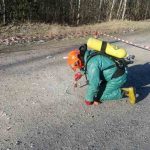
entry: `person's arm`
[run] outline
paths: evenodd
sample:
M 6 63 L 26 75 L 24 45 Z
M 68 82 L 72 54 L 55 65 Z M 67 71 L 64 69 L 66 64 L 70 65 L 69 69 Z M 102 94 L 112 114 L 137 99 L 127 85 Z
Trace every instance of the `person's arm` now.
M 85 68 L 81 68 L 83 69 L 80 69 L 80 71 L 76 73 L 75 73 L 74 77 L 75 81 L 79 81 L 77 80 L 81 79 L 81 77 L 85 75 Z
M 85 100 L 86 98 L 85 103 L 90 105 L 90 104 L 92 105 L 94 101 L 94 97 L 98 94 L 99 86 L 101 81 L 100 78 L 100 73 L 101 71 L 99 67 L 98 62 L 94 62 L 90 64 L 87 69 L 88 75 L 88 79 L 89 83 L 86 93 L 85 98 Z M 91 103 L 86 103 L 89 102 Z

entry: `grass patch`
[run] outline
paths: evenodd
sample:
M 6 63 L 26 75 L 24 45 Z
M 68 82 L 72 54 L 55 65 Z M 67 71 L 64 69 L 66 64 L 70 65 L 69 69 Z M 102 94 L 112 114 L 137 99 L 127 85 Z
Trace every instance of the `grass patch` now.
M 91 36 L 97 31 L 109 34 L 117 34 L 121 35 L 122 33 L 126 33 L 138 31 L 146 31 L 150 29 L 150 20 L 142 21 L 124 21 L 112 20 L 114 21 L 106 22 L 99 24 L 83 25 L 78 27 L 62 26 L 57 24 L 53 24 L 35 23 L 27 23 L 15 25 L 11 24 L 7 26 L 1 26 L 0 31 L 0 45 L 9 45 L 24 44 L 28 43 L 30 44 L 36 42 L 43 42 L 55 40 L 68 39 L 78 39 L 85 38 Z
M 125 31 L 137 31 L 143 30 L 150 29 L 150 22 L 149 20 L 143 21 L 123 21 L 113 20 L 113 21 L 101 23 L 101 24 L 84 25 L 77 27 L 63 26 L 55 24 L 50 25 L 52 24 L 36 23 L 27 23 L 16 25 L 1 26 L 0 31 L 0 37 L 6 37 L 4 38 L 15 36 L 42 36 L 59 35 L 67 34 L 76 33 L 74 32 L 78 33 L 86 31 L 95 31 L 95 30 L 104 32 L 109 33 L 119 33 Z

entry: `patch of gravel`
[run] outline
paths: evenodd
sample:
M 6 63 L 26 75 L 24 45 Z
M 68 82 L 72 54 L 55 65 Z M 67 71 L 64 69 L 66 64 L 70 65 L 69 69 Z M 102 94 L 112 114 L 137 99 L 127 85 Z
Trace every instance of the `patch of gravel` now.
M 76 47 L 76 44 L 84 42 L 84 40 L 79 42 L 77 41 L 67 42 L 67 41 L 34 45 L 23 47 L 14 47 L 14 51 L 10 53 L 4 53 L 0 54 L 0 92 L 0 146 L 1 150 L 46 150 L 50 149 L 67 150 L 103 150 L 107 149 L 114 150 L 120 149 L 125 150 L 148 150 L 150 146 L 150 105 L 149 96 L 150 88 L 150 80 L 149 76 L 150 70 L 149 61 L 150 55 L 149 51 L 145 51 L 122 43 L 115 43 L 118 45 L 125 47 L 129 53 L 136 55 L 136 63 L 129 68 L 129 85 L 135 85 L 139 96 L 137 105 L 132 106 L 124 99 L 121 101 L 106 102 L 96 107 L 95 106 L 87 107 L 84 103 L 84 95 L 86 87 L 74 90 L 72 87 L 73 72 L 68 67 L 63 57 L 66 56 L 68 51 Z M 148 44 L 149 34 L 144 35 L 144 34 L 130 35 L 123 37 L 135 42 L 137 41 L 143 44 Z M 66 89 L 69 89 L 70 94 L 66 93 Z M 11 52 L 11 47 L 5 50 Z M 81 83 L 84 83 L 84 79 L 82 79 Z

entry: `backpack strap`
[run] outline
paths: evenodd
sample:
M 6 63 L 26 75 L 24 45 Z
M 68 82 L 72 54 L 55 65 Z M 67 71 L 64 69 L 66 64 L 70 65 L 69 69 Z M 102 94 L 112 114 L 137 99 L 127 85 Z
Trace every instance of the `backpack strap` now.
M 91 54 L 87 57 L 87 58 L 85 66 L 85 76 L 87 73 L 87 65 L 90 59 L 93 58 L 93 57 L 98 55 L 102 53 L 98 52 L 95 52 Z
M 106 48 L 107 46 L 107 42 L 106 41 L 102 41 L 101 52 L 101 53 L 105 53 Z
M 88 85 L 87 72 L 87 65 L 90 59 L 94 57 L 95 56 L 99 55 L 99 52 L 95 52 L 95 53 L 90 54 L 87 58 L 85 66 L 85 77 Z

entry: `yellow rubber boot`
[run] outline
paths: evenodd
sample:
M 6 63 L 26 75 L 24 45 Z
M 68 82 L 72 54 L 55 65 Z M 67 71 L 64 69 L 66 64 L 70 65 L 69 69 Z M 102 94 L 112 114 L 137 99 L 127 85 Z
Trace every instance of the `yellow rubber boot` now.
M 122 89 L 125 93 L 125 95 L 129 97 L 129 101 L 131 105 L 134 105 L 136 102 L 136 95 L 135 88 L 131 87 L 127 88 L 122 88 Z

